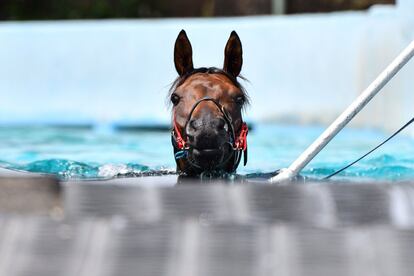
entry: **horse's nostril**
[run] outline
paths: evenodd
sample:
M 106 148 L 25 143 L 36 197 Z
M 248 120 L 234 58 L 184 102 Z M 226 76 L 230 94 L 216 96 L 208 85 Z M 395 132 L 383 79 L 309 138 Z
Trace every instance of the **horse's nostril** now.
M 191 143 L 195 142 L 194 141 L 194 135 L 188 134 L 187 135 L 188 141 Z
M 196 131 L 197 129 L 197 124 L 195 119 L 191 119 L 188 124 L 189 124 L 190 129 Z
M 224 119 L 219 117 L 214 118 L 208 117 L 210 118 L 203 118 L 193 119 L 189 120 L 186 128 L 187 136 L 191 139 L 198 139 L 195 137 L 201 135 L 205 138 L 211 137 L 215 136 L 224 131 L 227 132 L 229 127 L 227 123 Z
M 220 129 L 224 129 L 226 125 L 226 121 L 224 119 L 220 118 L 216 120 L 218 121 L 217 122 L 216 125 L 217 129 L 222 130 Z

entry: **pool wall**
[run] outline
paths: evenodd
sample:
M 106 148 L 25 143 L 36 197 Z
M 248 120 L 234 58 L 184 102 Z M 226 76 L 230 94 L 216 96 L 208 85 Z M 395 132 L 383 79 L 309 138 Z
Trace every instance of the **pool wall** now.
M 166 123 L 170 117 L 166 101 L 169 86 L 176 76 L 173 63 L 173 44 L 176 36 L 181 29 L 186 29 L 193 46 L 195 66 L 221 66 L 223 62 L 223 48 L 231 30 L 237 30 L 242 40 L 244 48 L 244 65 L 242 73 L 250 82 L 244 83 L 252 99 L 252 105 L 247 112 L 250 121 L 278 121 L 290 123 L 328 123 L 352 101 L 414 37 L 414 9 L 412 1 L 398 1 L 398 6 L 375 6 L 366 12 L 345 12 L 325 14 L 202 19 L 122 20 L 83 21 L 11 22 L 0 24 L 0 124 L 45 123 L 93 124 L 104 125 L 115 123 Z M 389 130 L 397 128 L 412 115 L 414 62 L 411 62 L 353 122 L 353 126 L 377 127 Z

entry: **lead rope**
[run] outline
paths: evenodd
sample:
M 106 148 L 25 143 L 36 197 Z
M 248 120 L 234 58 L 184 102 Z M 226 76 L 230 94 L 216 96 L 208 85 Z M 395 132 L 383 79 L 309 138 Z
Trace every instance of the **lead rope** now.
M 361 160 L 376 150 L 389 141 L 414 122 L 414 117 L 409 121 L 397 131 L 384 141 L 374 148 L 365 154 L 361 157 L 339 170 L 323 178 L 324 179 L 328 179 L 338 174 L 347 169 Z

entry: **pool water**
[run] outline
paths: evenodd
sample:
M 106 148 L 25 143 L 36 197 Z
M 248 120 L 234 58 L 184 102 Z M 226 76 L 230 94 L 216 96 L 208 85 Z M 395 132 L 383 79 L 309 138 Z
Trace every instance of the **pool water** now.
M 28 171 L 54 174 L 63 179 L 78 178 L 84 179 L 101 177 L 105 178 L 128 174 L 145 175 L 164 173 L 173 173 L 175 168 L 169 132 L 151 132 L 117 131 L 88 128 L 30 127 L 0 127 L 0 166 L 3 167 Z M 249 161 L 246 167 L 239 165 L 238 174 L 255 174 L 268 173 L 287 166 L 325 129 L 319 126 L 300 126 L 265 124 L 257 124 L 248 136 L 249 154 Z M 414 179 L 414 139 L 407 135 L 400 135 L 368 157 L 334 178 L 340 180 L 362 181 L 409 180 Z M 355 129 L 347 129 L 340 133 L 303 171 L 302 175 L 318 179 L 324 177 L 359 157 L 388 136 L 380 131 Z

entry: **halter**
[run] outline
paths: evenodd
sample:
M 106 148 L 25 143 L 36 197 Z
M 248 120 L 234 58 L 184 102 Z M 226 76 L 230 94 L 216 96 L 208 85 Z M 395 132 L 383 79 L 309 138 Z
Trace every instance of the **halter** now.
M 197 101 L 193 106 L 191 110 L 185 125 L 183 129 L 186 129 L 188 124 L 192 117 L 193 113 L 199 104 L 205 101 L 211 101 L 216 105 L 223 115 L 226 122 L 229 128 L 230 138 L 228 142 L 231 146 L 232 154 L 227 158 L 216 166 L 217 168 L 221 168 L 228 163 L 232 156 L 234 158 L 234 162 L 232 167 L 231 172 L 234 172 L 237 168 L 240 162 L 242 153 L 243 153 L 244 163 L 244 167 L 247 163 L 247 142 L 248 126 L 244 121 L 242 124 L 241 129 L 237 137 L 232 123 L 232 119 L 228 113 L 225 109 L 219 102 L 214 99 L 206 97 Z M 172 139 L 172 144 L 174 148 L 176 162 L 181 159 L 186 159 L 189 164 L 193 167 L 201 170 L 204 169 L 190 161 L 188 157 L 188 153 L 191 148 L 191 146 L 187 144 L 179 130 L 179 129 L 174 117 L 173 124 L 173 128 L 171 133 Z

